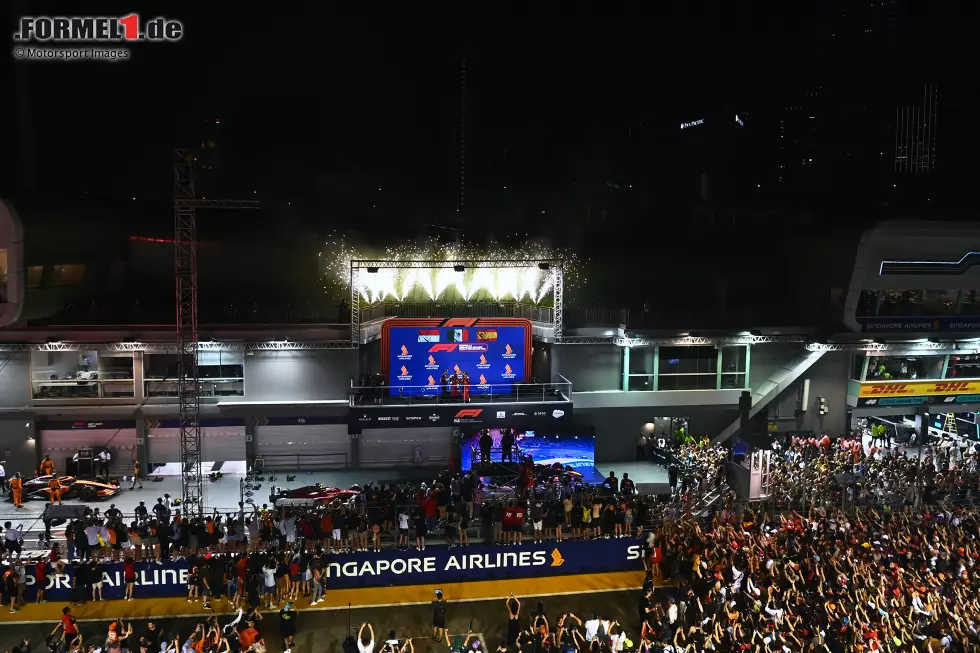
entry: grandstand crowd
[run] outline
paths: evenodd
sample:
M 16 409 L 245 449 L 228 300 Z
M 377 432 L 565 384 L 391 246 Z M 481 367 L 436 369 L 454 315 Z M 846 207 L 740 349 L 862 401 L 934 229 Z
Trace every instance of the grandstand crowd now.
M 262 611 L 278 611 L 284 647 L 297 624 L 296 601 L 307 598 L 316 606 L 328 589 L 324 562 L 333 552 L 380 549 L 382 538 L 393 546 L 423 548 L 428 535 L 438 529 L 451 545 L 467 546 L 470 526 L 496 545 L 519 546 L 523 540 L 636 537 L 645 544 L 647 576 L 634 619 L 605 614 L 599 600 L 594 614 L 523 613 L 517 596 L 506 600 L 508 619 L 486 645 L 498 651 L 641 651 L 645 653 L 769 651 L 918 651 L 932 653 L 980 650 L 980 566 L 980 516 L 972 503 L 978 487 L 977 450 L 970 448 L 927 447 L 920 451 L 870 447 L 855 439 L 794 439 L 770 453 L 770 497 L 764 503 L 745 504 L 728 493 L 707 507 L 698 501 L 723 487 L 727 451 L 703 442 L 686 444 L 672 451 L 672 494 L 653 498 L 637 496 L 632 480 L 611 475 L 600 485 L 538 482 L 521 494 L 502 497 L 475 475 L 444 474 L 427 486 L 364 487 L 358 498 L 321 510 L 252 506 L 251 513 L 186 519 L 163 499 L 127 523 L 113 507 L 69 526 L 68 552 L 55 546 L 43 560 L 21 563 L 15 547 L 9 547 L 3 595 L 13 611 L 20 605 L 24 564 L 34 564 L 39 579 L 71 560 L 78 560 L 73 601 L 101 600 L 100 564 L 124 560 L 128 599 L 137 596 L 135 565 L 185 557 L 189 568 L 187 601 L 245 610 L 231 627 L 209 621 L 192 633 L 144 647 L 121 621 L 106 638 L 106 650 L 113 638 L 139 651 L 264 651 Z M 392 636 L 375 646 L 373 625 L 357 632 L 359 651 L 404 651 L 413 643 Z M 434 605 L 433 636 L 452 650 L 471 647 L 473 638 L 450 638 L 444 631 L 445 606 Z M 69 612 L 59 626 L 65 650 L 85 651 Z

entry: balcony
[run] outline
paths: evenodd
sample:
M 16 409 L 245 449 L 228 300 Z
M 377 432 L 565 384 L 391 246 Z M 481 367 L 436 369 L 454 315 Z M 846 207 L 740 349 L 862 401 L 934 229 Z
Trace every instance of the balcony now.
M 130 398 L 134 397 L 135 383 L 133 379 L 114 379 L 110 380 L 90 379 L 50 379 L 32 381 L 33 398 L 38 400 L 55 399 Z
M 401 406 L 424 405 L 447 405 L 464 403 L 462 391 L 443 393 L 440 386 L 371 386 L 351 387 L 350 406 Z M 568 402 L 571 396 L 571 383 L 525 383 L 498 385 L 472 386 L 470 390 L 470 403 L 475 404 L 557 402 Z
M 200 379 L 201 397 L 223 397 L 244 396 L 244 378 L 239 377 L 235 378 L 218 378 Z M 144 396 L 148 398 L 174 398 L 178 396 L 178 383 L 172 379 L 164 379 L 154 380 L 144 381 Z

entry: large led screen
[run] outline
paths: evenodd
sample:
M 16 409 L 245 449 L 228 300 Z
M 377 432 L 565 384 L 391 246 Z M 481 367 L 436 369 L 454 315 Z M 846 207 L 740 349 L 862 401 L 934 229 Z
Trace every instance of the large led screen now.
M 454 394 L 452 383 L 443 383 L 443 377 L 468 375 L 470 395 L 508 395 L 514 393 L 514 384 L 525 383 L 529 372 L 528 367 L 531 356 L 531 323 L 525 319 L 492 319 L 478 318 L 427 319 L 395 318 L 386 321 L 382 328 L 382 369 L 393 396 L 421 395 L 435 397 L 447 394 L 449 399 L 462 400 L 463 386 L 459 383 Z
M 515 447 L 519 449 L 521 454 L 531 456 L 536 464 L 552 465 L 557 462 L 583 472 L 590 472 L 595 466 L 595 435 L 549 433 L 542 431 L 515 432 Z M 461 464 L 464 471 L 470 470 L 479 458 L 479 445 L 480 433 L 478 432 L 465 438 L 461 445 Z M 501 432 L 497 429 L 490 429 L 489 433 L 493 440 L 491 456 L 494 462 L 500 462 L 501 453 L 500 448 Z M 517 462 L 517 451 L 515 450 L 512 457 Z M 478 459 L 474 462 L 474 452 Z

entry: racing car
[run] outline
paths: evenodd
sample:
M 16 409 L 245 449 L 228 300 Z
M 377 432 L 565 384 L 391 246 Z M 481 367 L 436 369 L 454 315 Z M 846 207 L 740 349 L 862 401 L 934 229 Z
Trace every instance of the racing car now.
M 316 484 L 293 489 L 279 488 L 274 488 L 273 492 L 270 497 L 270 501 L 275 505 L 326 505 L 338 501 L 343 504 L 347 505 L 351 503 L 355 497 L 359 495 L 361 490 L 357 484 L 346 490 L 320 484 Z
M 57 478 L 61 485 L 61 499 L 79 499 L 87 502 L 104 500 L 115 496 L 121 490 L 118 484 L 78 479 L 71 476 L 62 476 Z M 25 480 L 23 484 L 23 500 L 50 500 L 50 493 L 49 482 L 53 477 L 49 475 L 44 475 Z M 8 493 L 7 501 L 13 501 L 12 493 Z

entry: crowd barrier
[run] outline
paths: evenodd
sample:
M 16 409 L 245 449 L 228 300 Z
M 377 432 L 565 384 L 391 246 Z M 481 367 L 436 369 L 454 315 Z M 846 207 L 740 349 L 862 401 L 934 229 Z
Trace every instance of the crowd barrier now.
M 327 560 L 327 590 L 394 586 L 511 579 L 642 570 L 643 544 L 634 538 L 604 540 L 554 542 L 513 546 L 430 547 L 427 551 L 386 549 L 380 553 L 363 552 L 331 555 Z M 153 562 L 137 563 L 137 585 L 133 595 L 138 598 L 177 597 L 187 595 L 188 561 L 168 562 L 158 565 Z M 46 582 L 46 598 L 57 601 L 70 600 L 74 580 L 74 568 L 70 565 L 63 574 L 50 575 Z M 103 565 L 103 596 L 107 599 L 124 598 L 125 584 L 122 564 Z M 33 567 L 28 567 L 26 599 L 31 602 L 36 598 L 37 583 Z

